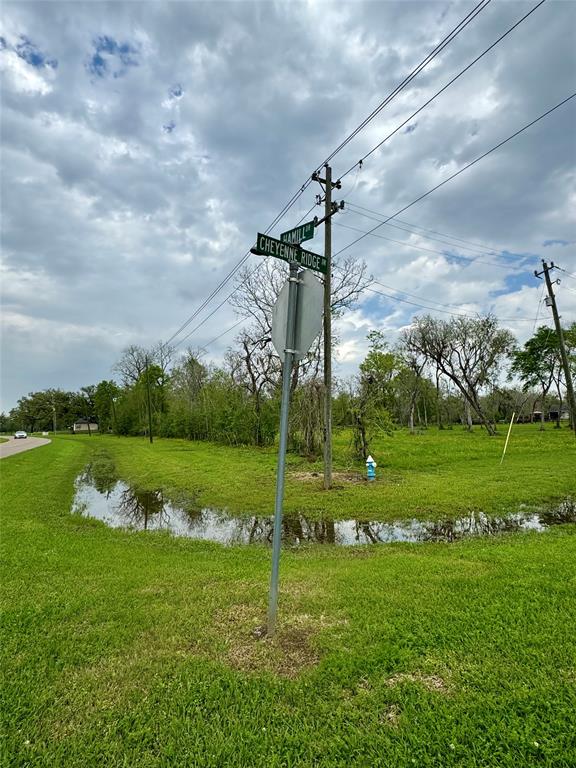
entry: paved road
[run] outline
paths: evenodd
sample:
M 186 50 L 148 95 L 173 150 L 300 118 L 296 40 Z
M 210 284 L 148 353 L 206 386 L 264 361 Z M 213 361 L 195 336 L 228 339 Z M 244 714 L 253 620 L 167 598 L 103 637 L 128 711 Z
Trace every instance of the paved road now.
M 14 437 L 10 437 L 8 442 L 4 443 L 0 443 L 0 459 L 1 459 L 14 454 L 44 445 L 48 444 L 52 441 L 46 438 L 28 437 L 25 439 L 14 439 Z

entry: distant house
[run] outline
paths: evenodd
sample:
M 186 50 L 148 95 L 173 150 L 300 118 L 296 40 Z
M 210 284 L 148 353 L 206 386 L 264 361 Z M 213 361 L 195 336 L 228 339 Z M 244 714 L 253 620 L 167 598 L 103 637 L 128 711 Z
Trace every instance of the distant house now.
M 73 433 L 90 432 L 98 432 L 98 424 L 93 422 L 86 419 L 80 419 L 73 424 Z

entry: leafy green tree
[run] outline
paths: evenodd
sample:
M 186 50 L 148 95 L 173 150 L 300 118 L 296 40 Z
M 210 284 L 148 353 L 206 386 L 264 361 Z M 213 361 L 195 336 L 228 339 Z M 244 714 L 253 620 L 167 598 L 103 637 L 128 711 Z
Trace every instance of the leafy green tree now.
M 373 331 L 368 334 L 370 349 L 366 357 L 359 367 L 360 374 L 352 384 L 349 400 L 350 415 L 353 434 L 354 454 L 365 461 L 369 453 L 371 441 L 378 432 L 390 432 L 392 425 L 391 411 L 395 401 L 395 381 L 403 367 L 401 359 L 395 352 L 389 351 L 383 335 L 380 331 Z
M 58 429 L 68 429 L 76 419 L 85 415 L 85 407 L 83 399 L 78 393 L 64 391 L 57 389 L 48 389 L 42 391 L 30 393 L 26 396 L 19 399 L 17 405 L 11 412 L 10 417 L 19 427 L 31 432 Z
M 541 429 L 544 429 L 544 409 L 546 397 L 552 385 L 556 380 L 559 392 L 561 387 L 562 375 L 562 365 L 560 353 L 559 339 L 556 331 L 542 325 L 536 332 L 524 345 L 522 349 L 514 352 L 512 356 L 511 376 L 517 375 L 523 385 L 523 390 L 527 391 L 531 388 L 538 388 L 541 394 Z
M 402 359 L 397 353 L 389 350 L 382 332 L 375 330 L 368 333 L 368 339 L 370 343 L 370 349 L 366 357 L 359 367 L 361 387 L 365 397 L 370 399 L 373 407 L 391 410 L 394 404 L 395 392 L 394 381 L 404 366 Z
M 12 415 L 2 412 L 0 415 L 0 433 L 6 433 L 11 432 L 16 430 L 16 423 L 12 417 Z
M 490 435 L 495 434 L 495 429 L 482 408 L 480 397 L 482 389 L 496 380 L 500 366 L 515 346 L 514 337 L 509 331 L 499 328 L 497 319 L 490 315 L 479 318 L 455 317 L 448 321 L 440 320 L 429 315 L 415 317 L 413 324 L 403 335 L 403 343 L 406 349 L 423 356 L 429 363 L 434 364 L 443 375 L 454 383 L 462 395 L 466 404 L 467 411 L 468 429 L 472 427 L 471 411 L 475 412 Z
M 101 432 L 106 432 L 112 430 L 117 431 L 116 416 L 116 402 L 118 399 L 121 391 L 118 385 L 112 380 L 103 380 L 95 387 L 93 396 L 94 412 Z

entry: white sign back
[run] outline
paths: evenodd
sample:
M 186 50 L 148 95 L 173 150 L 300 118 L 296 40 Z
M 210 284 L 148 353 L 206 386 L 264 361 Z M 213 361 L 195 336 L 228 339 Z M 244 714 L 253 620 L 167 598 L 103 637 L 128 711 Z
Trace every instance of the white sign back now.
M 303 358 L 307 353 L 314 340 L 320 332 L 322 326 L 323 296 L 324 291 L 323 286 L 311 271 L 303 270 L 298 276 L 300 281 L 298 295 L 298 303 L 296 311 L 295 360 Z M 286 343 L 289 281 L 286 281 L 279 294 L 272 312 L 272 342 L 279 356 L 283 359 Z

